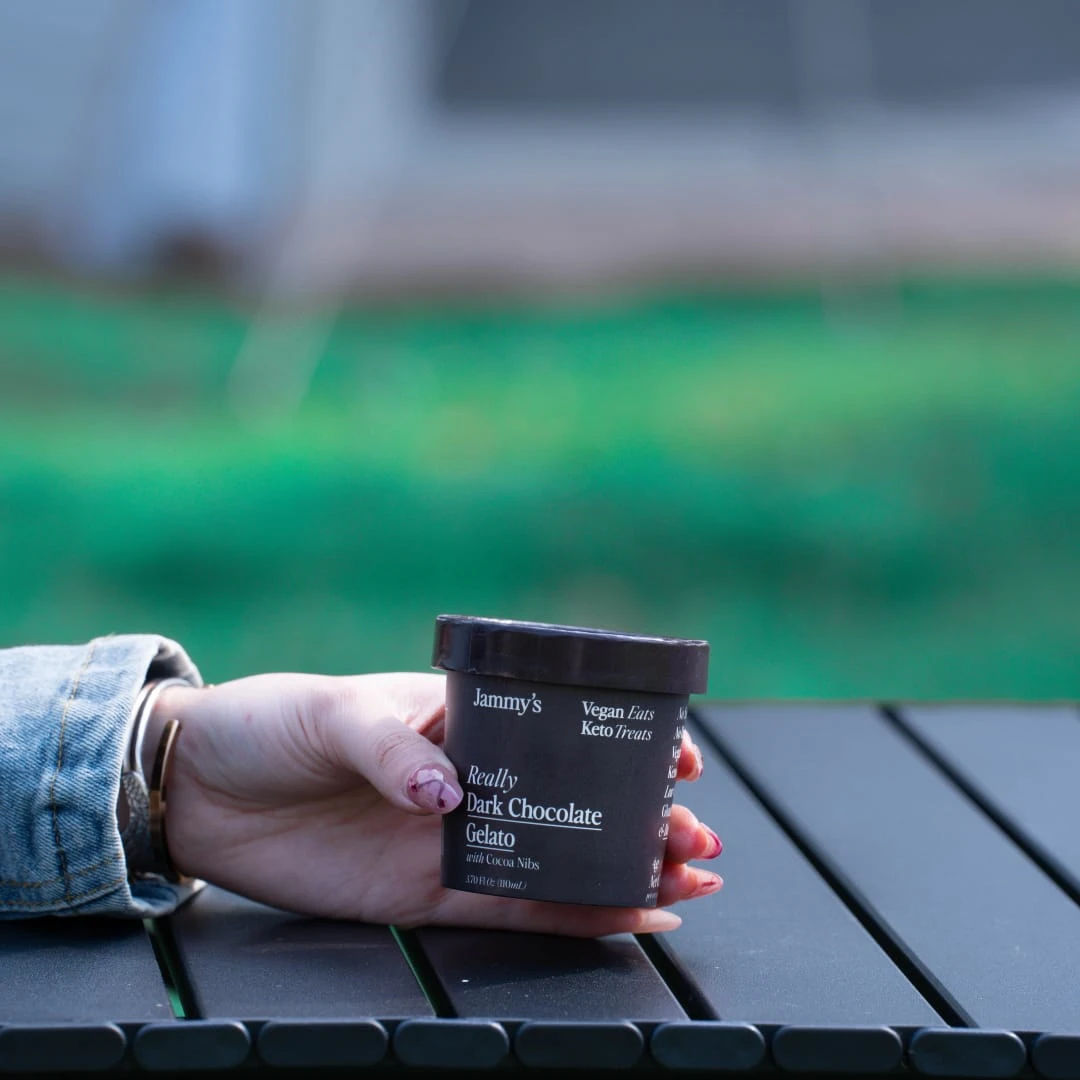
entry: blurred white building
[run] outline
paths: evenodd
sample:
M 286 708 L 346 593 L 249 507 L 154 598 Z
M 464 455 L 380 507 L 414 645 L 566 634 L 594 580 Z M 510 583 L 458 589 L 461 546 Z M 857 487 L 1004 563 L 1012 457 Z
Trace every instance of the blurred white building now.
M 512 283 L 693 271 L 751 273 L 940 259 L 1077 262 L 1080 246 L 1080 7 L 1072 0 L 819 0 L 253 0 L 10 0 L 0 6 L 0 246 L 7 252 L 109 274 L 140 273 L 174 265 L 216 267 L 242 286 L 288 292 L 443 280 Z

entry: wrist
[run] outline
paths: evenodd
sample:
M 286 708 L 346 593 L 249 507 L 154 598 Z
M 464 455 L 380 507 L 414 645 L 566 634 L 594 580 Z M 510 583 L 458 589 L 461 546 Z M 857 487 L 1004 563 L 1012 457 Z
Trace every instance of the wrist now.
M 139 745 L 139 764 L 143 775 L 149 782 L 166 722 L 175 718 L 183 723 L 187 715 L 187 707 L 189 696 L 202 694 L 203 690 L 186 683 L 174 683 L 161 688 L 155 697 L 145 722 L 144 735 Z
M 192 804 L 190 793 L 194 775 L 188 766 L 186 750 L 191 744 L 193 716 L 192 701 L 206 691 L 184 683 L 177 683 L 163 687 L 156 697 L 146 721 L 146 737 L 141 748 L 141 767 L 151 787 L 151 814 L 153 839 L 160 861 L 170 865 L 182 877 L 198 877 L 197 848 L 191 844 L 183 825 L 190 815 Z

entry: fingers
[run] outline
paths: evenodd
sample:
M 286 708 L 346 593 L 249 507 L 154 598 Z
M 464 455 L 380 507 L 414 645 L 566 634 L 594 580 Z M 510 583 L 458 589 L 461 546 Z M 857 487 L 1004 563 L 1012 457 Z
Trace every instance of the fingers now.
M 336 756 L 350 768 L 368 780 L 385 798 L 401 809 L 415 813 L 447 813 L 459 805 L 463 796 L 454 767 L 442 750 L 420 731 L 430 727 L 442 716 L 441 681 L 426 686 L 420 682 L 404 696 L 391 694 L 380 696 L 382 688 L 377 680 L 366 684 L 359 679 L 354 681 L 355 695 L 346 695 L 335 719 L 327 726 L 335 745 Z
M 703 761 L 700 749 L 696 745 L 688 732 L 684 730 L 682 737 L 680 756 L 678 760 L 677 779 L 692 781 L 696 780 L 701 776 L 703 769 Z
M 671 829 L 665 857 L 672 863 L 684 863 L 693 859 L 711 859 L 719 855 L 723 849 L 720 839 L 714 831 L 700 822 L 689 810 L 676 804 L 672 809 L 670 820 Z M 684 730 L 682 740 L 676 779 L 691 781 L 699 779 L 703 771 L 703 756 L 688 732 Z
M 661 907 L 710 895 L 722 887 L 723 881 L 717 874 L 686 865 L 692 859 L 715 859 L 724 848 L 715 832 L 700 822 L 689 809 L 681 805 L 674 805 L 669 818 L 670 830 L 659 890 L 658 903 Z
M 665 863 L 662 874 L 658 899 L 659 906 L 664 907 L 679 902 L 703 897 L 716 892 L 722 887 L 723 882 L 719 875 L 682 864 Z
M 723 849 L 722 841 L 713 830 L 701 823 L 691 811 L 684 806 L 677 804 L 672 806 L 669 819 L 670 829 L 665 855 L 666 861 L 677 864 L 696 859 L 711 859 L 717 857 Z
M 402 809 L 413 812 L 447 813 L 459 805 L 463 797 L 454 767 L 440 748 L 393 716 L 342 726 L 344 748 L 354 769 L 363 776 L 392 803 Z
M 528 909 L 514 912 L 512 917 L 517 924 L 514 928 L 531 932 L 558 934 L 580 937 L 597 937 L 620 933 L 654 933 L 677 929 L 683 920 L 674 913 L 659 909 L 611 908 L 528 902 Z
M 450 891 L 445 891 L 432 921 L 445 925 L 480 926 L 583 937 L 594 937 L 617 933 L 649 933 L 669 931 L 681 926 L 681 919 L 673 913 L 661 909 L 676 903 L 711 895 L 722 887 L 722 879 L 712 872 L 687 865 L 689 859 L 715 858 L 723 850 L 719 838 L 684 806 L 674 805 L 669 819 L 671 827 L 658 894 L 658 907 L 654 909 L 614 908 L 549 903 Z
M 682 918 L 664 909 L 675 903 L 697 899 L 714 894 L 722 888 L 723 880 L 719 875 L 685 865 L 665 863 L 660 884 L 657 909 L 608 908 L 526 902 L 526 910 L 509 909 L 506 916 L 508 927 L 532 931 L 590 937 L 616 933 L 646 934 L 674 930 L 681 926 Z M 509 905 L 516 905 L 522 901 L 504 901 Z
M 603 907 L 554 903 L 461 893 L 447 893 L 447 898 L 433 920 L 440 925 L 471 926 L 588 938 L 599 937 L 619 933 L 652 933 L 676 929 L 683 920 L 673 913 L 657 909 Z
M 713 894 L 721 888 L 722 880 L 718 875 L 681 864 L 665 863 L 659 891 L 658 907 L 654 909 L 601 907 L 549 903 L 447 891 L 433 921 L 442 925 L 472 926 L 583 937 L 596 937 L 619 933 L 644 934 L 674 930 L 681 925 L 681 917 L 662 909 L 672 904 Z
M 348 681 L 366 713 L 379 712 L 379 707 L 435 742 L 441 742 L 445 710 L 446 679 L 444 675 L 432 673 L 384 673 L 350 677 Z

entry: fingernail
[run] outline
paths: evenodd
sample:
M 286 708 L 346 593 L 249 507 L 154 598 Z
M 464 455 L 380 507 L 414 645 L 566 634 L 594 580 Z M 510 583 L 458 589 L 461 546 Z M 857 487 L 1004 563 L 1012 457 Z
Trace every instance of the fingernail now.
M 410 777 L 406 785 L 408 798 L 420 808 L 434 812 L 445 813 L 457 807 L 462 800 L 462 793 L 442 769 L 434 766 L 417 768 Z
M 710 840 L 710 846 L 701 857 L 705 859 L 711 859 L 717 857 L 723 850 L 723 844 L 719 837 L 713 830 L 703 824 L 701 827 L 706 833 Z
M 703 772 L 703 757 L 700 749 L 696 744 L 692 744 L 693 753 L 695 758 L 695 769 L 693 779 L 699 779 Z
M 718 875 L 710 875 L 705 880 L 700 882 L 688 899 L 696 899 L 708 895 L 717 891 L 721 888 L 723 881 Z
M 682 923 L 682 918 L 667 910 L 653 909 L 645 916 L 639 933 L 648 933 L 665 932 L 677 929 Z

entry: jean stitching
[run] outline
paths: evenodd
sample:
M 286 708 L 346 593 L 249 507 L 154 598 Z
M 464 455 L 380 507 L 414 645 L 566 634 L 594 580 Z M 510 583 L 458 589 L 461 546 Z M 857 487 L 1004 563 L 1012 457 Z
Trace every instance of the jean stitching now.
M 59 877 L 37 881 L 19 881 L 0 879 L 0 888 L 40 888 L 52 885 L 63 879 Z M 113 854 L 96 863 L 69 872 L 68 877 L 74 878 L 94 872 L 112 863 L 122 861 L 122 856 Z
M 71 892 L 71 874 L 69 873 L 67 856 L 62 841 L 59 823 L 59 809 L 56 799 L 56 789 L 63 762 L 64 739 L 70 707 L 76 698 L 81 680 L 88 668 L 94 653 L 96 642 L 91 642 L 83 663 L 74 680 L 61 716 L 58 743 L 57 763 L 50 787 L 50 806 L 52 813 L 54 839 L 58 853 L 60 874 L 64 883 L 64 898 L 69 903 L 75 902 L 77 898 Z
M 125 883 L 126 878 L 122 876 L 110 880 L 102 885 L 78 894 L 65 894 L 64 901 L 69 904 L 75 904 L 99 897 L 106 893 L 111 892 Z M 43 901 L 0 901 L 0 909 L 10 909 L 27 910 L 31 909 L 56 908 L 58 904 L 57 900 Z

